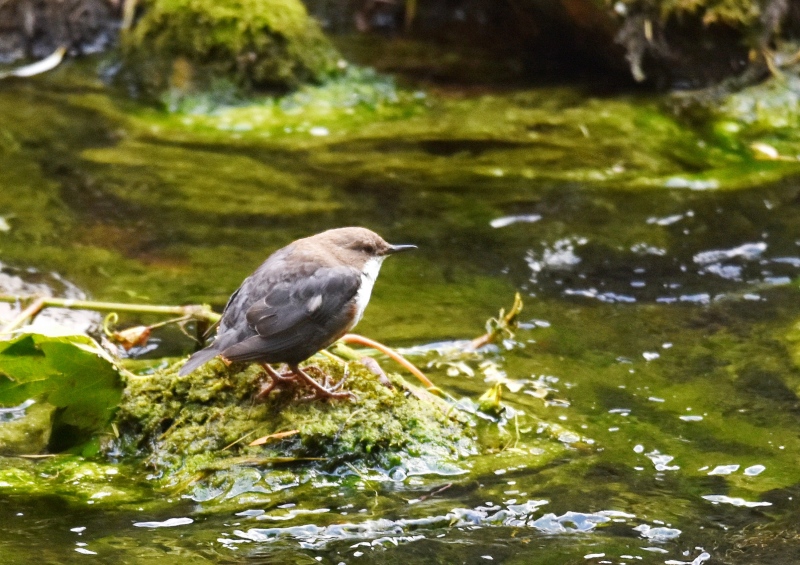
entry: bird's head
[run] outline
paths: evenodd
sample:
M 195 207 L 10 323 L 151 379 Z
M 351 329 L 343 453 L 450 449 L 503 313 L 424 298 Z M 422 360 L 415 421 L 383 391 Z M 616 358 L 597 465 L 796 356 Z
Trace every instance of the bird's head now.
M 392 254 L 416 248 L 416 245 L 394 245 L 387 242 L 380 236 L 372 231 L 361 227 L 345 227 L 326 231 L 312 237 L 327 248 L 328 250 L 342 260 L 358 268 L 363 268 L 364 264 L 380 262 L 388 256 Z

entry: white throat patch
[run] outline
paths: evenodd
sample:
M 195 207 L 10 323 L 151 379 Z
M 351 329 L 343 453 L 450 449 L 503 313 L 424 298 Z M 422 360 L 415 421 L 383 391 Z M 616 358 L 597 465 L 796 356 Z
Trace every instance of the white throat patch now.
M 358 290 L 355 298 L 357 311 L 352 328 L 360 321 L 368 304 L 375 281 L 378 275 L 383 262 L 386 257 L 376 257 L 369 259 L 365 264 L 361 276 L 361 284 Z

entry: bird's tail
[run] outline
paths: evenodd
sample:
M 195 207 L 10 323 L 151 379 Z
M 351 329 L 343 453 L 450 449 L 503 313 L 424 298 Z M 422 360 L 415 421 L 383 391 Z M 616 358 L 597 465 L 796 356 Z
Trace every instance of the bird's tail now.
M 219 354 L 219 352 L 213 345 L 202 350 L 195 352 L 180 369 L 178 374 L 182 376 L 186 375 L 207 362 Z

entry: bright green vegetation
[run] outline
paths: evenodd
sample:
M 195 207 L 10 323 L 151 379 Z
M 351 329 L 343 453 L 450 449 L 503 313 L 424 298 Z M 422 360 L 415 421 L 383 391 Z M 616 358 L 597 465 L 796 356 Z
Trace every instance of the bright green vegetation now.
M 79 445 L 105 429 L 117 407 L 122 391 L 121 381 L 109 355 L 87 336 L 52 337 L 36 334 L 23 334 L 12 339 L 0 342 L 0 406 L 7 410 L 17 407 L 32 399 L 35 403 L 26 408 L 10 413 L 10 421 L 0 426 L 0 453 L 38 455 L 48 446 L 58 451 Z
M 770 95 L 753 96 L 761 118 L 750 123 L 739 119 L 738 106 L 682 121 L 661 100 L 631 97 L 591 98 L 573 89 L 555 88 L 464 98 L 417 96 L 379 78 L 355 71 L 323 87 L 306 88 L 290 97 L 201 113 L 161 113 L 107 96 L 86 78 L 54 75 L 1 93 L 0 206 L 11 230 L 0 234 L 3 262 L 55 270 L 94 294 L 95 298 L 223 303 L 231 291 L 274 248 L 327 226 L 356 223 L 379 226 L 385 221 L 372 210 L 377 203 L 396 198 L 398 206 L 383 209 L 387 214 L 402 215 L 404 224 L 383 231 L 387 238 L 412 233 L 420 244 L 448 231 L 466 244 L 457 252 L 467 258 L 472 226 L 480 225 L 481 237 L 494 240 L 496 232 L 486 226 L 490 219 L 525 206 L 530 184 L 552 187 L 575 184 L 618 190 L 728 190 L 779 180 L 798 171 L 796 128 L 763 129 L 768 116 L 786 120 L 786 106 L 770 105 Z M 459 294 L 472 297 L 466 308 L 449 309 L 435 285 L 446 285 L 448 274 L 430 278 L 432 257 L 420 255 L 403 259 L 416 266 L 404 278 L 385 277 L 376 290 L 387 302 L 408 303 L 408 295 L 447 318 L 478 325 L 498 303 L 481 297 L 489 287 L 498 296 L 512 295 L 513 287 L 501 279 L 482 277 L 464 264 L 450 267 L 460 281 Z M 773 145 L 783 158 L 771 161 L 749 147 L 758 141 Z M 47 91 L 56 84 L 47 81 L 67 81 L 72 91 L 63 97 Z M 396 308 L 388 307 L 377 317 L 398 316 Z M 423 290 L 415 280 L 419 273 L 427 273 Z
M 101 461 L 89 461 L 82 457 L 71 455 L 62 455 L 54 458 L 37 461 L 15 457 L 0 457 L 0 491 L 7 495 L 22 495 L 33 498 L 40 497 L 58 497 L 68 504 L 86 505 L 107 508 L 117 508 L 123 504 L 135 503 L 148 506 L 153 504 L 146 499 L 151 496 L 148 489 L 134 481 L 135 468 Z
M 334 73 L 337 67 L 338 55 L 299 0 L 150 0 L 144 4 L 145 14 L 123 39 L 123 51 L 126 69 L 122 79 L 141 84 L 147 94 L 157 94 L 171 89 L 174 97 L 208 89 L 225 90 L 235 86 L 246 90 L 270 88 L 283 91 L 307 82 L 317 82 Z
M 714 113 L 717 120 L 715 130 L 725 137 L 738 138 L 743 132 L 748 140 L 763 141 L 774 145 L 785 157 L 796 156 L 797 149 L 796 145 L 800 123 L 800 76 L 790 73 L 744 89 L 727 97 Z

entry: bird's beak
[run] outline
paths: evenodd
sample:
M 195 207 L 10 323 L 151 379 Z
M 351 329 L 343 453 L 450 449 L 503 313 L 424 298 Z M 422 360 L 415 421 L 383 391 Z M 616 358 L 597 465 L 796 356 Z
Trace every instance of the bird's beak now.
M 388 254 L 392 254 L 396 253 L 410 250 L 417 249 L 417 245 L 405 244 L 403 245 L 391 245 L 386 253 Z

